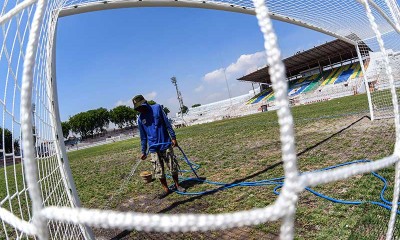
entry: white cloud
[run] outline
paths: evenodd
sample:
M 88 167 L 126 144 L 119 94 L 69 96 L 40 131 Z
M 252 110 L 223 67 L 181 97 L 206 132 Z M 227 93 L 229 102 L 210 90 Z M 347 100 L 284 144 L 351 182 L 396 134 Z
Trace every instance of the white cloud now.
M 264 51 L 260 51 L 262 52 L 258 52 L 251 54 L 244 54 L 239 57 L 236 62 L 232 63 L 226 68 L 225 72 L 227 80 L 234 80 L 240 77 L 248 74 L 256 70 L 261 67 L 266 65 L 266 56 Z M 223 82 L 225 79 L 224 72 L 224 68 L 220 68 L 206 74 L 203 78 L 207 83 L 214 83 Z
M 246 54 L 242 55 L 238 58 L 236 62 L 231 64 L 227 67 L 226 72 L 230 79 L 232 77 L 237 78 L 244 75 L 248 74 L 254 71 L 258 68 L 266 65 L 266 56 L 264 51 L 260 51 L 262 52 L 257 52 L 253 54 Z
M 251 84 L 237 81 L 236 79 L 255 71 L 260 68 L 266 66 L 266 55 L 264 51 L 260 51 L 252 54 L 244 54 L 238 57 L 236 61 L 223 68 L 220 68 L 207 73 L 203 77 L 203 83 L 193 90 L 196 94 L 193 95 L 192 103 L 197 101 L 200 103 L 204 104 L 225 99 L 228 99 L 229 95 L 225 80 L 226 77 L 229 88 L 230 95 L 233 97 L 248 93 L 252 88 Z M 203 96 L 205 92 L 207 95 Z
M 157 92 L 153 91 L 152 92 L 145 94 L 144 93 L 144 98 L 147 100 L 154 100 L 157 95 Z
M 209 83 L 216 82 L 220 82 L 224 81 L 225 78 L 224 73 L 224 69 L 222 68 L 215 70 L 206 74 L 203 79 L 207 82 Z
M 196 89 L 195 87 L 195 92 L 200 92 L 204 90 L 204 86 L 202 85 L 198 86 Z

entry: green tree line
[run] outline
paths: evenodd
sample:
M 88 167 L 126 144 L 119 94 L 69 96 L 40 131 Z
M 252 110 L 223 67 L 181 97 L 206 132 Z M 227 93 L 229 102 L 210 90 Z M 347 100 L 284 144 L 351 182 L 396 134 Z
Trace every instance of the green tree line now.
M 84 139 L 94 135 L 94 134 L 101 133 L 109 126 L 110 122 L 114 123 L 119 128 L 135 126 L 139 113 L 135 110 L 128 106 L 122 105 L 114 108 L 110 110 L 104 108 L 100 108 L 89 110 L 85 112 L 81 112 L 70 117 L 69 120 L 61 123 L 64 138 L 67 138 L 70 132 L 71 131 L 82 136 Z M 164 111 L 167 115 L 171 111 L 166 107 L 164 107 Z M 156 102 L 152 100 L 147 102 L 151 105 L 156 104 Z

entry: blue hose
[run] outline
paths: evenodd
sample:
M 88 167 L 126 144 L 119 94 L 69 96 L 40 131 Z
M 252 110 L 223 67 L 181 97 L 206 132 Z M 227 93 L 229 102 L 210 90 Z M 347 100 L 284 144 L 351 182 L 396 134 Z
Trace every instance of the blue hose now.
M 194 178 L 188 178 L 180 177 L 180 181 L 194 181 L 218 186 L 220 187 L 210 190 L 203 191 L 197 192 L 186 192 L 174 191 L 177 193 L 183 195 L 203 195 L 208 194 L 219 191 L 229 189 L 235 187 L 255 187 L 260 186 L 275 185 L 273 192 L 274 194 L 279 195 L 280 194 L 278 190 L 283 187 L 284 181 L 284 177 L 274 178 L 256 181 L 247 181 L 235 183 L 230 183 L 210 181 L 205 179 L 199 178 L 196 170 L 198 170 L 201 166 L 198 164 L 191 162 L 182 149 L 178 145 L 178 148 L 183 155 L 182 159 L 187 163 L 192 170 L 180 170 L 181 173 L 193 172 L 196 177 Z M 384 195 L 387 188 L 387 180 L 376 172 L 371 172 L 373 176 L 374 176 L 381 180 L 384 184 L 380 193 L 381 202 L 373 201 L 360 201 L 362 200 L 354 201 L 342 200 L 325 195 L 308 187 L 304 188 L 309 192 L 319 197 L 335 203 L 351 205 L 359 205 L 367 203 L 379 206 L 389 210 L 392 208 L 392 203 L 386 199 L 385 199 Z M 358 160 L 339 164 L 324 168 L 316 170 L 310 172 L 316 172 L 325 171 L 336 168 L 352 164 L 370 162 L 370 160 L 362 159 L 363 160 Z M 396 214 L 400 214 L 399 209 Z

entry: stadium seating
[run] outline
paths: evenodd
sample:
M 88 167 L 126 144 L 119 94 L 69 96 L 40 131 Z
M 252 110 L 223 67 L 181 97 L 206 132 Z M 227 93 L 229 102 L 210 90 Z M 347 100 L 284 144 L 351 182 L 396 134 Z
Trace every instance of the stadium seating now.
M 266 97 L 271 93 L 272 93 L 272 89 L 273 88 L 269 87 L 268 88 L 264 90 L 255 96 L 250 99 L 251 100 L 248 100 L 247 104 L 252 104 L 257 103 L 264 99 Z
M 333 69 L 326 79 L 325 79 L 321 85 L 324 86 L 335 82 L 335 81 L 342 72 L 343 72 L 344 68 L 343 66 L 341 67 L 340 67 Z
M 353 78 L 359 77 L 360 74 L 362 74 L 361 67 L 361 65 L 360 64 L 356 64 L 356 65 L 352 74 L 350 77 L 350 79 L 355 79 Z M 367 69 L 367 64 L 366 67 Z
M 354 64 L 350 64 L 336 68 L 329 72 L 329 74 L 325 77 L 323 78 L 326 79 L 322 82 L 321 86 L 323 86 L 331 84 L 337 84 L 342 83 L 355 78 L 362 77 L 362 73 L 360 64 L 358 63 L 352 63 Z M 365 68 L 367 68 L 369 63 L 365 63 Z
M 289 97 L 295 98 L 297 96 L 306 94 L 315 96 L 323 93 L 327 94 L 326 91 L 332 91 L 336 88 L 329 87 L 327 86 L 334 85 L 338 85 L 348 83 L 349 80 L 353 80 L 362 77 L 362 73 L 361 68 L 359 63 L 352 63 L 346 65 L 335 68 L 333 70 L 329 70 L 322 73 L 300 78 L 289 82 L 288 93 Z M 247 101 L 247 104 L 254 104 L 261 103 L 266 104 L 271 102 L 275 99 L 273 90 L 270 88 L 268 88 L 258 94 Z M 353 90 L 348 88 L 344 91 L 348 94 Z M 364 68 L 368 68 L 368 63 L 366 63 Z M 317 92 L 313 94 L 314 91 L 318 91 Z
M 355 64 L 352 64 L 345 66 L 343 70 L 340 75 L 339 75 L 335 81 L 333 81 L 333 84 L 336 84 L 348 81 L 348 80 L 352 75 L 354 71 Z
M 274 93 L 272 92 L 266 96 L 263 100 L 268 101 L 273 101 L 275 98 Z
M 312 83 L 314 87 L 318 82 L 320 78 L 320 74 L 318 74 L 307 77 L 305 77 L 298 79 L 297 79 L 289 83 L 289 87 L 288 92 L 289 96 L 295 96 L 302 93 L 304 91 L 311 85 Z M 249 100 L 248 99 L 247 104 L 255 104 L 260 102 L 262 101 L 266 102 L 275 100 L 274 94 L 272 90 L 272 88 L 268 88 L 263 91 Z
M 324 74 L 318 74 L 316 78 L 309 84 L 308 85 L 303 91 L 302 93 L 306 93 L 312 91 L 313 91 L 319 87 L 321 83 L 320 80 L 322 79 L 323 75 Z
M 316 74 L 308 77 L 304 77 L 289 84 L 289 88 L 288 93 L 289 96 L 295 96 L 300 94 L 306 90 L 310 85 L 311 83 L 315 83 L 319 81 L 320 77 L 320 74 Z
M 266 97 L 271 93 L 272 93 L 272 89 L 269 89 L 265 91 L 264 90 L 263 94 L 261 94 L 258 98 L 253 101 L 253 103 L 257 103 L 264 99 Z
M 246 104 L 250 104 L 254 102 L 260 95 L 264 93 L 265 89 L 264 91 L 262 91 L 248 100 Z

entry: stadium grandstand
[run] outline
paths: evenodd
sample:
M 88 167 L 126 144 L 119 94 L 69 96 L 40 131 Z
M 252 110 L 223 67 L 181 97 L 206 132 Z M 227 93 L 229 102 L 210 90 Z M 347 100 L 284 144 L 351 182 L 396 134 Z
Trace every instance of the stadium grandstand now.
M 370 92 L 389 88 L 388 80 L 383 78 L 382 55 L 380 52 L 374 52 L 364 43 L 361 44 L 363 49 L 369 56 L 363 58 L 361 64 L 357 54 L 355 46 L 347 42 L 337 39 L 295 54 L 283 60 L 285 65 L 289 84 L 288 93 L 291 105 L 299 105 L 325 101 L 346 96 L 361 94 L 366 92 L 366 86 L 364 82 L 362 67 L 364 67 L 367 76 Z M 268 65 L 240 78 L 239 81 L 255 83 L 260 87 L 244 95 L 204 105 L 194 108 L 190 108 L 188 112 L 184 117 L 185 124 L 190 125 L 199 124 L 234 117 L 252 114 L 262 111 L 274 110 L 276 109 L 274 93 L 271 86 L 271 81 L 268 71 Z M 394 65 L 400 63 L 399 54 L 389 50 L 389 55 Z M 181 124 L 183 120 L 177 120 L 176 123 Z M 400 76 L 397 72 L 394 76 Z M 372 106 L 376 109 L 380 106 Z
M 295 54 L 283 60 L 286 68 L 289 84 L 288 94 L 293 105 L 307 104 L 365 92 L 365 87 L 362 80 L 363 75 L 356 51 L 355 46 L 344 41 L 338 39 Z M 268 66 L 267 66 L 240 78 L 237 80 L 246 82 L 257 83 L 259 87 L 244 95 L 204 105 L 194 108 L 189 108 L 188 113 L 184 116 L 185 124 L 190 125 L 199 124 L 234 117 L 252 114 L 257 112 L 276 109 L 274 101 L 275 99 L 271 86 L 271 81 L 268 72 Z M 363 61 L 364 68 L 368 70 L 369 60 L 365 59 Z M 177 120 L 176 123 L 180 124 L 182 120 Z M 372 51 L 365 45 L 369 52 Z
M 363 75 L 355 46 L 341 40 L 337 39 L 296 54 L 283 60 L 286 68 L 289 84 L 288 93 L 291 104 L 296 105 L 313 103 L 356 94 L 365 92 L 365 86 L 362 79 Z M 274 94 L 271 87 L 271 81 L 268 72 L 268 66 L 237 79 L 241 81 L 254 82 L 262 84 L 261 91 L 259 94 L 248 100 L 246 104 L 254 104 L 265 109 L 275 109 L 274 99 Z M 369 59 L 364 59 L 362 64 L 366 70 L 368 69 Z M 370 53 L 372 50 L 365 46 Z

